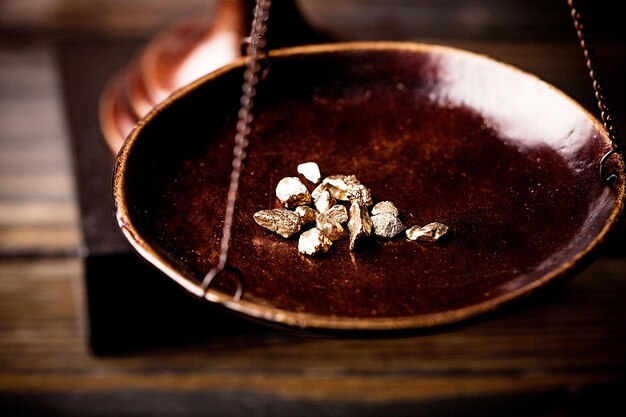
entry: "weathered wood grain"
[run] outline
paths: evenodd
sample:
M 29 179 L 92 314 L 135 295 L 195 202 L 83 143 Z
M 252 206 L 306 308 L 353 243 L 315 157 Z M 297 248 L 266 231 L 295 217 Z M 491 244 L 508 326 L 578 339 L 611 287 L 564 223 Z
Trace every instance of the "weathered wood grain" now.
M 302 336 L 261 328 L 212 337 L 191 345 L 132 354 L 122 357 L 99 358 L 91 356 L 83 343 L 75 313 L 76 279 L 80 272 L 80 263 L 71 259 L 31 261 L 0 261 L 0 395 L 31 393 L 35 397 L 52 393 L 70 393 L 115 398 L 122 392 L 128 395 L 150 392 L 181 393 L 196 392 L 200 399 L 235 392 L 271 396 L 278 401 L 389 403 L 395 402 L 426 403 L 444 399 L 481 398 L 485 401 L 507 395 L 510 400 L 555 395 L 576 398 L 578 394 L 599 387 L 621 387 L 626 381 L 626 304 L 621 301 L 626 291 L 625 260 L 601 260 L 581 276 L 558 291 L 507 311 L 502 317 L 457 330 L 426 336 L 365 340 Z
M 57 75 L 50 49 L 43 47 L 22 48 L 0 48 L 0 256 L 19 255 L 69 254 L 76 252 L 79 240 L 77 219 L 63 117 L 61 107 Z
M 131 388 L 177 389 L 197 387 L 225 378 L 235 384 L 254 384 L 254 375 L 289 379 L 298 376 L 317 378 L 366 378 L 384 392 L 385 378 L 411 379 L 429 381 L 450 378 L 450 386 L 424 386 L 426 390 L 435 389 L 445 393 L 465 378 L 482 380 L 487 385 L 471 387 L 472 391 L 487 393 L 498 389 L 499 381 L 532 380 L 544 378 L 563 387 L 585 384 L 585 375 L 604 382 L 620 380 L 626 367 L 626 304 L 621 302 L 626 286 L 624 271 L 626 260 L 601 260 L 581 276 L 556 292 L 510 310 L 501 317 L 458 330 L 427 336 L 369 340 L 308 337 L 261 328 L 232 335 L 216 335 L 196 346 L 162 349 L 116 358 L 99 358 L 91 356 L 82 341 L 74 309 L 80 266 L 76 260 L 0 261 L 0 390 L 109 389 L 121 384 Z M 330 382 L 325 396 L 346 395 L 335 391 Z M 396 396 L 395 387 L 389 386 L 385 395 Z M 299 391 L 297 387 L 276 387 L 271 389 Z M 298 395 L 313 395 L 309 388 L 305 388 Z

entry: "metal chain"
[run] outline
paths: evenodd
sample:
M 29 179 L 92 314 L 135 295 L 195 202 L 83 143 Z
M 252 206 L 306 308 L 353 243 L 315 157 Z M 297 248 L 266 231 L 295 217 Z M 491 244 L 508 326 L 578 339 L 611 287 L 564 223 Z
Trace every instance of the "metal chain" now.
M 614 154 L 621 154 L 622 151 L 618 137 L 618 129 L 607 101 L 600 79 L 598 71 L 594 48 L 589 43 L 589 39 L 586 30 L 579 8 L 576 7 L 576 0 L 568 0 L 568 4 L 575 29 L 586 60 L 586 65 L 592 82 L 596 100 L 602 122 L 607 132 L 612 143 L 612 149 L 604 155 L 600 162 L 600 175 L 603 180 L 610 184 L 614 183 L 618 178 L 617 174 L 612 174 L 608 176 L 605 173 L 605 163 Z
M 232 232 L 233 221 L 240 179 L 244 167 L 243 163 L 246 157 L 246 149 L 249 143 L 249 138 L 253 117 L 252 110 L 259 80 L 267 73 L 267 57 L 265 52 L 267 25 L 271 0 L 256 0 L 250 37 L 243 39 L 247 46 L 246 54 L 248 58 L 245 67 L 238 119 L 234 141 L 232 168 L 227 196 L 220 248 L 219 263 L 203 278 L 202 287 L 206 294 L 215 277 L 226 269 Z M 237 291 L 233 298 L 236 300 L 240 299 L 243 292 L 243 285 L 241 278 L 237 275 Z

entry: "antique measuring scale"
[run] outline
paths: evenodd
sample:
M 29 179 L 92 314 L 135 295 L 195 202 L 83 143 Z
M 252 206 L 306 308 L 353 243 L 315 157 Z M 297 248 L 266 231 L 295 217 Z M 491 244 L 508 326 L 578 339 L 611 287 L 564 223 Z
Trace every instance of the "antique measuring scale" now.
M 420 329 L 460 322 L 495 309 L 576 273 L 616 222 L 624 204 L 624 160 L 618 148 L 614 124 L 599 85 L 578 11 L 570 4 L 602 113 L 603 125 L 567 96 L 531 75 L 488 58 L 452 48 L 412 43 L 349 43 L 289 48 L 264 53 L 270 0 L 258 0 L 245 58 L 226 66 L 175 92 L 139 123 L 121 148 L 115 172 L 114 194 L 118 224 L 137 252 L 191 293 L 245 315 L 273 323 L 304 328 L 360 330 Z M 313 258 L 299 255 L 293 239 L 285 239 L 255 225 L 253 213 L 276 207 L 274 188 L 281 178 L 295 176 L 298 163 L 315 160 L 324 173 L 356 174 L 378 200 L 393 200 L 408 226 L 438 220 L 450 226 L 452 238 L 438 245 L 402 239 L 382 239 L 362 250 L 350 251 L 347 238 L 334 243 L 331 255 Z

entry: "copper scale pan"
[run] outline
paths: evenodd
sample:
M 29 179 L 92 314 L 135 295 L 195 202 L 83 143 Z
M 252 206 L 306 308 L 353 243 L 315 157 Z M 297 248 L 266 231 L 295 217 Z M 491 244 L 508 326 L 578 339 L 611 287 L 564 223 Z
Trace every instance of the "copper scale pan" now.
M 600 123 L 564 93 L 529 74 L 486 57 L 446 47 L 408 43 L 347 43 L 276 50 L 270 56 L 271 71 L 257 95 L 255 126 L 240 190 L 229 262 L 244 277 L 244 298 L 234 302 L 232 281 L 219 279 L 204 298 L 247 316 L 274 323 L 303 328 L 359 330 L 421 329 L 457 323 L 487 313 L 578 272 L 615 223 L 624 205 L 624 176 L 609 186 L 598 176 L 598 162 L 612 146 Z M 114 180 L 116 216 L 123 233 L 138 253 L 191 293 L 202 298 L 201 280 L 217 261 L 243 68 L 241 59 L 174 93 L 138 124 L 119 153 Z M 418 243 L 401 238 L 380 242 L 356 253 L 348 249 L 348 239 L 338 240 L 327 257 L 311 258 L 298 255 L 296 238 L 286 240 L 256 225 L 251 216 L 258 210 L 275 207 L 274 187 L 280 178 L 295 175 L 298 162 L 317 161 L 325 174 L 353 174 L 370 187 L 376 201 L 393 200 L 408 225 L 442 221 L 453 229 L 453 238 L 442 244 Z M 623 157 L 615 155 L 608 161 L 607 172 L 624 172 Z

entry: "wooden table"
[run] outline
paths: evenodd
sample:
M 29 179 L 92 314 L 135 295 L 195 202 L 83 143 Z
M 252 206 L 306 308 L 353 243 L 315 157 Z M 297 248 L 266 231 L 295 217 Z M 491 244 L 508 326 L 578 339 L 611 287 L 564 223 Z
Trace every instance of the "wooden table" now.
M 9 43 L 0 47 L 0 415 L 143 416 L 197 415 L 304 416 L 341 415 L 393 415 L 596 416 L 625 415 L 626 407 L 622 398 L 626 383 L 626 259 L 613 249 L 612 256 L 603 256 L 575 280 L 562 287 L 515 306 L 490 319 L 440 333 L 388 339 L 345 339 L 293 334 L 251 325 L 197 337 L 169 346 L 138 350 L 116 356 L 98 357 L 91 354 L 85 342 L 81 312 L 84 308 L 81 287 L 80 235 L 67 146 L 67 132 L 61 100 L 58 69 L 52 45 L 39 42 Z M 590 107 L 592 101 L 577 47 L 568 42 L 539 45 L 535 42 L 463 41 L 447 42 L 495 56 L 540 74 Z M 614 61 L 623 56 L 623 45 L 613 45 L 605 54 Z M 613 76 L 624 68 L 621 61 L 606 75 Z

